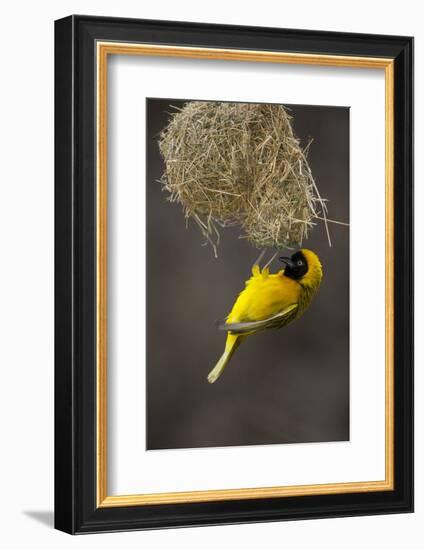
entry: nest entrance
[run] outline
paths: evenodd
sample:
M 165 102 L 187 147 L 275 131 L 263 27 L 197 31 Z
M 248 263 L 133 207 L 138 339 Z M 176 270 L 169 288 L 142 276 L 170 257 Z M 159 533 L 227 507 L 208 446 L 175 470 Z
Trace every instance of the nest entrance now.
M 165 165 L 165 171 L 161 179 L 163 189 L 169 192 L 169 201 L 181 203 L 186 218 L 193 218 L 216 252 L 220 236 L 219 228 L 239 224 L 244 238 L 257 248 L 271 247 L 278 248 L 300 246 L 319 217 L 326 217 L 326 204 L 320 196 L 305 155 L 293 131 L 288 113 L 282 105 L 211 102 L 192 101 L 172 115 L 168 125 L 160 135 L 159 146 Z

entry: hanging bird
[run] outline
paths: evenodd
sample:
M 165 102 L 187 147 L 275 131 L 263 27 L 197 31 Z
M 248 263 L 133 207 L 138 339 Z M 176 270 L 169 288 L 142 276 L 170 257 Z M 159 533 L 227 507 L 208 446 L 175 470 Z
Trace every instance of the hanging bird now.
M 309 306 L 320 285 L 323 275 L 321 263 L 317 255 L 309 249 L 300 249 L 290 257 L 279 257 L 280 261 L 285 264 L 285 268 L 274 274 L 270 274 L 268 266 L 261 270 L 257 261 L 252 269 L 252 275 L 246 283 L 245 289 L 240 293 L 225 323 L 218 327 L 228 333 L 224 353 L 207 377 L 209 383 L 214 383 L 219 377 L 242 341 L 248 336 L 268 328 L 280 328 L 299 318 Z

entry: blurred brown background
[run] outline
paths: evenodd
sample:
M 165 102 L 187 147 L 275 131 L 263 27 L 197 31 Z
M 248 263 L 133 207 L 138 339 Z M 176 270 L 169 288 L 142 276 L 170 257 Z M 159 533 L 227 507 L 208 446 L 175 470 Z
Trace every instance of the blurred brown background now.
M 207 383 L 206 376 L 224 351 L 225 335 L 215 327 L 215 321 L 225 319 L 259 252 L 244 240 L 239 240 L 239 228 L 224 229 L 216 260 L 210 246 L 201 246 L 203 239 L 195 223 L 186 224 L 180 205 L 170 204 L 157 181 L 164 170 L 157 142 L 159 133 L 166 125 L 173 106 L 180 107 L 185 103 L 177 100 L 147 99 L 147 449 L 155 449 L 336 441 L 349 440 L 349 231 L 347 227 L 331 224 L 332 249 L 328 244 L 323 223 L 316 227 L 305 245 L 318 253 L 323 263 L 324 277 L 321 288 L 310 308 L 300 320 L 278 331 L 265 331 L 246 340 L 240 347 L 220 379 L 213 385 Z M 304 147 L 313 138 L 308 159 L 321 195 L 328 199 L 329 218 L 349 222 L 349 108 L 287 105 L 293 117 L 294 130 Z M 272 266 L 273 271 L 282 268 L 277 259 Z

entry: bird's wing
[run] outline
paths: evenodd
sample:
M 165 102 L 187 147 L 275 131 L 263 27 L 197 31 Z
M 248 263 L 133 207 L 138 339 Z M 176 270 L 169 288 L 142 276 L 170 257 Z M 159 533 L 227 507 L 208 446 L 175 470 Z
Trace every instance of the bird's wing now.
M 279 328 L 286 324 L 290 320 L 291 320 L 298 307 L 298 304 L 292 304 L 280 312 L 266 319 L 258 321 L 252 321 L 236 323 L 224 323 L 219 325 L 219 329 L 236 334 L 245 334 L 271 328 Z

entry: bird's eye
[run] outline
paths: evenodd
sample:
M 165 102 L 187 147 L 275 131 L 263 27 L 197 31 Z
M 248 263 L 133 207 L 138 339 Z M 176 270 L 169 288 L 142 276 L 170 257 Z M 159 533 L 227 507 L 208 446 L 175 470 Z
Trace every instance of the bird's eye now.
M 297 262 L 297 266 L 301 267 L 303 264 L 302 260 L 298 260 Z

